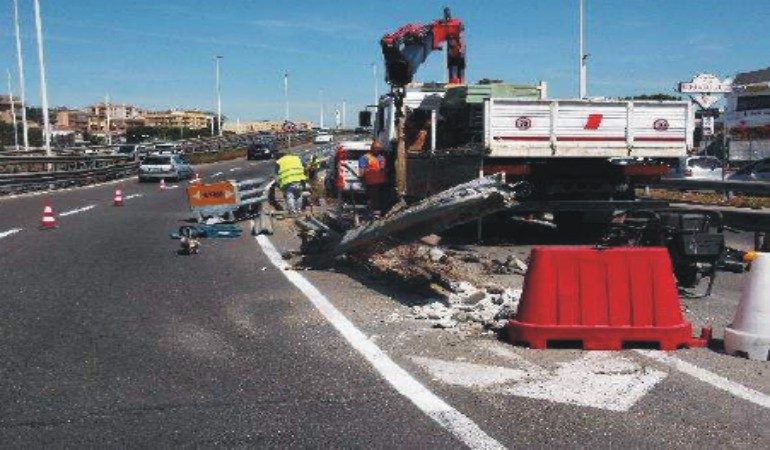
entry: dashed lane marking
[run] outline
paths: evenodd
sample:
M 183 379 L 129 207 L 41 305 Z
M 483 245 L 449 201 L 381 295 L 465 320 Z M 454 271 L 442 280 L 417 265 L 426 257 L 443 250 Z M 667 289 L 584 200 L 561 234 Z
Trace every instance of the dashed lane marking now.
M 131 194 L 124 197 L 124 200 L 128 200 L 141 197 L 144 195 L 142 194 Z
M 61 217 L 65 217 L 71 215 L 77 214 L 83 212 L 93 209 L 96 205 L 89 205 L 83 207 L 63 212 L 58 215 Z
M 19 232 L 23 230 L 20 228 L 15 228 L 1 232 L 0 233 L 0 239 L 10 236 Z
M 428 416 L 470 448 L 503 449 L 503 445 L 485 433 L 477 424 L 433 393 L 394 361 L 363 333 L 326 298 L 320 291 L 298 272 L 286 269 L 284 261 L 279 253 L 266 236 L 260 235 L 255 238 L 265 254 L 274 266 L 279 269 L 290 282 L 301 291 L 330 324 L 339 332 L 348 343 L 366 359 L 393 388 L 409 400 Z
M 635 350 L 644 356 L 673 368 L 711 385 L 716 388 L 728 392 L 734 396 L 748 401 L 765 408 L 770 408 L 770 396 L 737 383 L 692 364 L 660 351 L 644 350 Z
M 223 175 L 223 172 L 217 172 L 213 174 L 212 173 L 211 177 L 217 177 Z

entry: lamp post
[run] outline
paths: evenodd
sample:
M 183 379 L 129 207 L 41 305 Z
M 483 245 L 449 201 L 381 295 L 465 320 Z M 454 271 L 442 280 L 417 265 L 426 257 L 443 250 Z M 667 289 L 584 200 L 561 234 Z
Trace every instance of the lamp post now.
M 586 98 L 587 92 L 587 84 L 586 79 L 587 75 L 586 62 L 588 56 L 585 52 L 584 47 L 584 0 L 579 0 L 579 98 L 582 99 Z
M 38 54 L 40 70 L 41 104 L 42 109 L 43 121 L 44 147 L 45 145 L 46 156 L 52 156 L 51 147 L 51 135 L 49 115 L 45 66 L 44 55 L 42 29 L 42 25 L 39 0 L 34 0 L 35 23 L 37 39 Z
M 12 81 L 10 69 L 7 71 L 8 81 L 8 90 L 12 117 L 14 136 L 14 141 L 15 151 L 18 152 L 19 150 L 19 141 L 17 120 L 16 109 L 15 105 L 13 92 L 12 87 Z
M 221 104 L 221 97 L 220 74 L 220 60 L 224 57 L 217 55 L 215 58 L 215 72 L 217 111 L 217 132 L 218 136 L 222 136 L 222 127 Z
M 18 7 L 18 0 L 13 0 L 14 14 L 15 41 L 16 45 L 17 69 L 18 70 L 20 94 L 22 127 L 23 131 L 23 143 L 25 152 L 29 150 L 29 135 L 26 110 L 25 81 L 23 59 L 20 34 Z

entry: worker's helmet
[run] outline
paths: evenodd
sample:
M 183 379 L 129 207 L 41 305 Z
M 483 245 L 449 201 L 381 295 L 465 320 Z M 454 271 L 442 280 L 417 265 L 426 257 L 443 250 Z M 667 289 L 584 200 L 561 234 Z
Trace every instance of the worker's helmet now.
M 379 152 L 382 150 L 382 146 L 378 140 L 373 140 L 371 145 L 370 150 L 373 152 Z

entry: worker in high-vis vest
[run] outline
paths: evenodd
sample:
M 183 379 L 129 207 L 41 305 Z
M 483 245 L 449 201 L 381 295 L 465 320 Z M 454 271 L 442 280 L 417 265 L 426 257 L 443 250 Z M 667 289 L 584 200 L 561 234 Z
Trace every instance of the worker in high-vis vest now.
M 279 187 L 283 192 L 288 214 L 297 214 L 301 206 L 301 200 L 302 194 L 305 189 L 305 183 L 307 179 L 305 169 L 299 156 L 288 154 L 279 154 L 276 163 L 277 182 Z M 300 205 L 298 209 L 298 201 Z
M 382 148 L 380 142 L 375 139 L 372 143 L 369 151 L 359 158 L 359 176 L 363 181 L 368 201 L 369 207 L 374 217 L 377 218 L 381 215 L 386 205 L 387 195 L 387 175 L 386 160 L 382 153 Z

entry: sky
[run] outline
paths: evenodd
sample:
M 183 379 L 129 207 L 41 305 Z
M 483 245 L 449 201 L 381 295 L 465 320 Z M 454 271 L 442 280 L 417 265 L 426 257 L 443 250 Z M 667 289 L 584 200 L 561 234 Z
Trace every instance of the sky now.
M 428 23 L 442 16 L 443 5 L 450 6 L 454 16 L 463 20 L 466 28 L 468 79 L 495 78 L 514 83 L 548 82 L 551 99 L 577 96 L 577 0 L 397 0 L 377 1 L 355 0 L 312 1 L 224 0 L 41 0 L 50 106 L 82 107 L 100 100 L 108 93 L 112 101 L 156 109 L 181 108 L 215 109 L 214 55 L 221 55 L 223 114 L 231 120 L 283 119 L 284 111 L 283 73 L 290 72 L 290 118 L 318 121 L 322 89 L 327 125 L 331 122 L 334 110 L 346 99 L 348 124 L 355 122 L 355 112 L 373 101 L 375 85 L 371 64 L 377 64 L 379 93 L 386 92 L 379 38 L 409 22 Z M 615 97 L 658 92 L 672 93 L 676 84 L 704 71 L 723 77 L 770 66 L 770 11 L 768 0 L 585 0 L 589 96 Z M 28 104 L 39 104 L 39 81 L 32 0 L 20 0 Z M 16 76 L 11 0 L 0 0 L 0 62 Z M 417 74 L 416 81 L 444 81 L 443 54 L 435 51 Z

